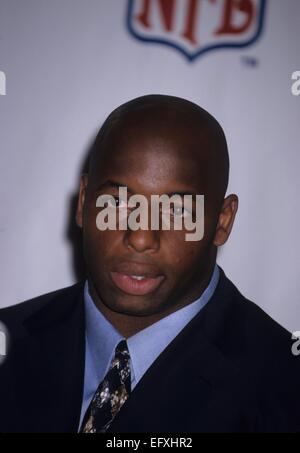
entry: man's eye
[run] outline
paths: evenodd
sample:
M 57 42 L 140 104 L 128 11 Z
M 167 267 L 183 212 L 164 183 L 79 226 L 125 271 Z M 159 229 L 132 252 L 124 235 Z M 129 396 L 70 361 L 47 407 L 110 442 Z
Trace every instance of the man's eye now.
M 125 208 L 127 207 L 127 203 L 123 200 L 118 197 L 112 196 L 111 196 L 107 203 L 109 207 L 120 208 Z
M 189 211 L 182 206 L 172 206 L 170 210 L 171 215 L 175 217 L 187 217 L 191 215 L 190 211 Z

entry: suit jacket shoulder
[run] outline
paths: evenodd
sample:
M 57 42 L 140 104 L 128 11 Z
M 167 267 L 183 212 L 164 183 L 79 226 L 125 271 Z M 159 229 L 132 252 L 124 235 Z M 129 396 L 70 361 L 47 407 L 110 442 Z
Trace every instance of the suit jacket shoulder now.
M 253 399 L 248 406 L 255 405 L 256 419 L 256 429 L 264 431 L 300 431 L 300 416 L 297 410 L 300 404 L 300 395 L 297 389 L 300 378 L 300 357 L 292 354 L 292 334 L 275 321 L 258 306 L 244 297 L 230 280 L 222 275 L 222 284 L 218 287 L 214 298 L 199 317 L 199 326 L 210 340 L 226 358 L 238 371 L 239 383 Z
M 8 330 L 8 353 L 4 363 L 0 367 L 0 432 L 73 432 L 77 430 L 79 420 L 83 389 L 85 332 L 84 320 L 83 281 L 73 286 L 49 293 L 14 306 L 0 310 L 0 320 Z
M 22 326 L 24 321 L 37 313 L 50 303 L 58 304 L 60 303 L 65 304 L 66 301 L 72 299 L 76 293 L 81 290 L 83 283 L 81 282 L 71 286 L 56 290 L 20 303 L 19 304 L 0 309 L 0 320 L 11 332 L 14 336 L 15 330 L 18 326 Z

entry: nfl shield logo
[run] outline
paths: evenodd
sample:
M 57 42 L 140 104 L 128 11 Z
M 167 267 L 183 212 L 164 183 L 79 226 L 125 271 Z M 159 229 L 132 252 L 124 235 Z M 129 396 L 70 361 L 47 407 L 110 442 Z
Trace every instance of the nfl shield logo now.
M 129 0 L 128 8 L 127 25 L 130 32 L 135 38 L 146 43 L 155 43 L 165 45 L 173 48 L 180 52 L 191 61 L 209 51 L 224 48 L 240 48 L 250 46 L 260 37 L 263 27 L 265 12 L 266 0 Z

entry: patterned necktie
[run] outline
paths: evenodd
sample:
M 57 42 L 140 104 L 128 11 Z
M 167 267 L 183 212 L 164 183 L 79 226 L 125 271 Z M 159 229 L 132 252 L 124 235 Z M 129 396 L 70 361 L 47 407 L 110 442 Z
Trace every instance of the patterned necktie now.
M 130 357 L 126 341 L 122 339 L 115 349 L 115 356 L 111 362 L 109 370 L 104 379 L 100 384 L 84 417 L 80 431 L 82 433 L 104 433 L 109 427 L 114 418 L 130 395 L 131 387 Z

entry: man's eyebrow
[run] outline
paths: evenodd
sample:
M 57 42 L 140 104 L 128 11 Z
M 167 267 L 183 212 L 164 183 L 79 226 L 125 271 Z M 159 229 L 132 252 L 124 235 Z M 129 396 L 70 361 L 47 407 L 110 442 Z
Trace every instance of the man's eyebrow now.
M 182 197 L 184 197 L 186 195 L 194 196 L 199 195 L 197 192 L 191 191 L 175 191 L 173 192 L 168 193 L 165 195 L 169 195 L 167 196 L 172 197 L 174 195 L 178 195 Z
M 132 193 L 132 191 L 129 187 L 122 183 L 112 180 L 106 180 L 101 184 L 98 186 L 97 186 L 96 190 L 97 192 L 105 188 L 113 188 L 118 189 L 122 187 L 126 187 L 128 190 L 128 191 Z
M 129 187 L 123 183 L 114 180 L 110 180 L 110 179 L 105 181 L 96 188 L 97 192 L 106 188 L 113 188 L 118 189 L 121 187 L 126 187 L 128 191 L 128 192 L 133 193 L 135 192 Z M 177 190 L 163 194 L 171 197 L 175 195 L 179 195 L 180 197 L 184 197 L 185 195 L 189 195 L 195 197 L 199 194 L 198 193 L 193 191 L 188 191 L 190 190 L 184 191 L 180 190 Z

